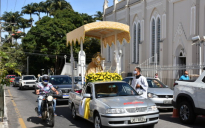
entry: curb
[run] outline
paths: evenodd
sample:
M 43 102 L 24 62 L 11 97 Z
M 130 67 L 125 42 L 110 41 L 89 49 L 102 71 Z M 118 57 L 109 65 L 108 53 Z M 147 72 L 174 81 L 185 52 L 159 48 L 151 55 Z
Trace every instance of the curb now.
M 4 93 L 4 115 L 3 122 L 0 122 L 0 128 L 9 128 L 8 125 L 7 111 L 7 109 L 5 99 L 5 90 Z

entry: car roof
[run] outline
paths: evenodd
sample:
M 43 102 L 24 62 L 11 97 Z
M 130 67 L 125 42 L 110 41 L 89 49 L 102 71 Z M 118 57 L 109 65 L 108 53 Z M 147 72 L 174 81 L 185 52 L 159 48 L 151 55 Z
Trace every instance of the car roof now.
M 128 76 L 130 77 L 126 77 L 123 79 L 128 78 L 133 78 L 135 76 Z M 145 77 L 145 78 L 150 79 L 157 79 L 155 78 L 149 77 Z
M 21 75 L 24 76 L 36 76 L 34 75 Z

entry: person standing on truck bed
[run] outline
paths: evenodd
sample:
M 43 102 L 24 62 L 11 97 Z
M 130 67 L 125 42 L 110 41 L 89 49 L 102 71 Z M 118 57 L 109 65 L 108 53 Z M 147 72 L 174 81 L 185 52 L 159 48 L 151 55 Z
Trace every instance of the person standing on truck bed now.
M 184 75 L 183 75 L 178 79 L 181 80 L 190 80 L 189 76 L 188 75 L 188 71 L 186 71 L 185 70 Z

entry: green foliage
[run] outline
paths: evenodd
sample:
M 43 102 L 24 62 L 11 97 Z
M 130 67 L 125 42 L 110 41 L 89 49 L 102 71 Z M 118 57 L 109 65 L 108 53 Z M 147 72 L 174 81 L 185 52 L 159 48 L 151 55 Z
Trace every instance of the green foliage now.
M 16 65 L 17 67 L 17 63 L 14 63 L 10 62 L 10 58 L 9 58 L 8 54 L 7 54 L 1 50 L 0 51 L 0 60 L 1 58 L 0 65 L 0 86 L 4 85 L 9 86 L 10 84 L 10 80 L 8 79 L 6 79 L 6 75 L 7 75 L 9 70 L 12 70 L 16 73 L 20 75 L 21 73 L 17 70 Z

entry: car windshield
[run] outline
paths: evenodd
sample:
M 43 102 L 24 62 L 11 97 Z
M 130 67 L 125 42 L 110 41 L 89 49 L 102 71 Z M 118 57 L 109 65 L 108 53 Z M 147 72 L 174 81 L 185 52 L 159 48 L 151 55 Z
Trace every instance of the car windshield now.
M 125 83 L 98 83 L 100 84 L 95 84 L 95 90 L 96 98 L 108 97 L 119 96 L 128 96 L 139 95 L 136 92 L 129 84 Z
M 56 85 L 70 84 L 72 84 L 72 79 L 70 77 L 66 77 L 65 76 L 61 77 L 51 77 L 49 81 L 51 84 Z
M 10 78 L 15 78 L 15 76 L 7 76 Z
M 78 82 L 78 81 L 82 81 L 82 77 L 75 77 L 75 81 Z
M 15 78 L 16 81 L 19 81 L 20 78 Z
M 151 88 L 167 88 L 166 85 L 165 85 L 161 82 L 155 79 L 147 79 L 147 81 L 150 89 Z
M 36 79 L 35 76 L 25 76 L 24 75 L 23 80 L 35 80 Z

